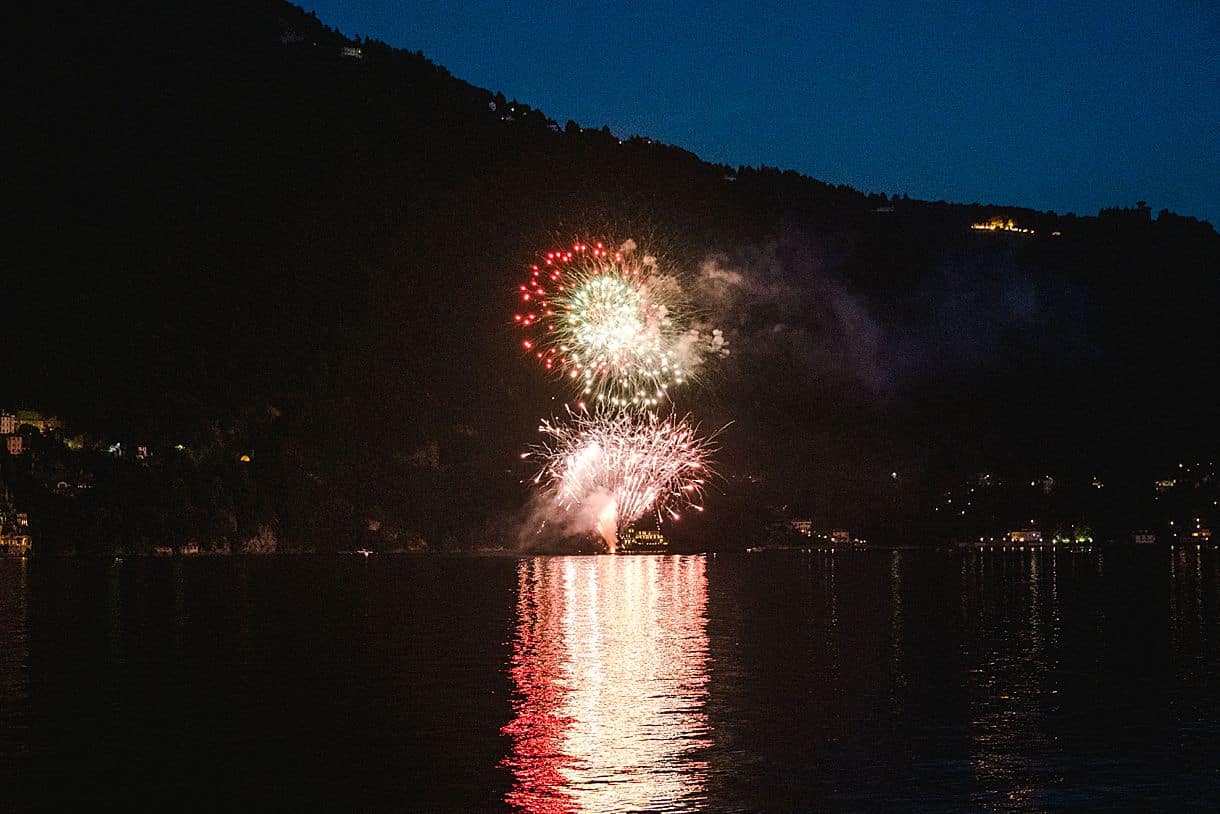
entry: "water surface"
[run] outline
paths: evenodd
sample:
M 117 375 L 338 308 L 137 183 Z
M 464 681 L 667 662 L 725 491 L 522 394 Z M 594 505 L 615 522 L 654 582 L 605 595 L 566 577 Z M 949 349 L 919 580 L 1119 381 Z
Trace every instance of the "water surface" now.
M 1083 554 L 896 552 L 674 556 L 492 558 L 427 557 L 128 560 L 120 565 L 77 560 L 0 560 L 0 784 L 16 810 L 51 809 L 102 801 L 190 808 L 235 807 L 474 811 L 1171 810 L 1220 807 L 1219 557 L 1213 552 L 1151 550 Z

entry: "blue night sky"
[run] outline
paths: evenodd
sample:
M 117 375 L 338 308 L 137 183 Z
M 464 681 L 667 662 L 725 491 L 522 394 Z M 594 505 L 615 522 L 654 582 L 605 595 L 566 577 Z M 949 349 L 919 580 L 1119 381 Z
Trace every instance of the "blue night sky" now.
M 678 3 L 410 2 L 406 0 L 297 0 L 348 35 L 367 36 L 425 54 L 463 79 L 539 108 L 562 124 L 571 117 L 587 127 L 608 124 L 617 135 L 644 135 L 691 150 L 711 162 L 788 167 L 825 181 L 926 199 L 1004 204 L 1092 215 L 1102 206 L 1132 205 L 1138 200 L 1220 224 L 1220 5 L 1208 0 L 1167 0 L 1163 3 L 820 2 L 707 4 Z

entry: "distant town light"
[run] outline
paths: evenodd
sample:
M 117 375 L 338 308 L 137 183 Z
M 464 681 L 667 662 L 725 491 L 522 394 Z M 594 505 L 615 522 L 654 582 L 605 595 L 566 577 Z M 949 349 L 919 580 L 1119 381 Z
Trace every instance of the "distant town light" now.
M 972 224 L 971 229 L 977 231 L 987 231 L 991 232 L 1002 231 L 1030 235 L 1034 234 L 1034 230 L 1017 226 L 1014 220 L 996 217 L 989 220 Z

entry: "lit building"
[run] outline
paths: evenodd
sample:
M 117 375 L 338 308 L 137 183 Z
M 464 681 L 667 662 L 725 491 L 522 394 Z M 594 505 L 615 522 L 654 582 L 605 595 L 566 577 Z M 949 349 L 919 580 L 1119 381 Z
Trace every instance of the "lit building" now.
M 1008 533 L 1009 543 L 1026 544 L 1039 544 L 1043 541 L 1041 531 L 1034 529 L 1027 529 L 1025 530 L 1013 530 Z
M 1176 479 L 1163 479 L 1155 481 L 1155 488 L 1158 493 L 1165 493 L 1172 489 L 1176 486 Z
M 29 530 L 29 518 L 25 512 L 16 512 L 13 507 L 11 497 L 5 485 L 0 492 L 0 556 L 12 556 L 23 557 L 28 555 L 32 546 L 32 540 Z
M 21 557 L 28 556 L 32 547 L 32 539 L 27 530 L 7 526 L 0 529 L 0 556 L 8 556 Z
M 58 431 L 63 427 L 60 420 L 53 416 L 47 416 L 37 411 L 31 410 L 18 410 L 15 417 L 15 423 L 18 428 L 25 425 L 33 426 L 42 434 Z
M 15 433 L 17 427 L 16 420 L 16 416 L 12 413 L 5 411 L 0 411 L 0 435 L 9 435 Z
M 995 232 L 1000 231 L 1031 235 L 1034 234 L 1034 230 L 1017 226 L 1014 220 L 1010 218 L 993 217 L 989 220 L 972 224 L 971 229 L 977 231 L 982 231 Z
M 846 530 L 842 529 L 836 529 L 831 531 L 830 536 L 831 543 L 837 545 L 847 545 L 851 544 L 852 540 L 850 533 Z
M 6 437 L 6 449 L 9 454 L 14 455 L 20 455 L 24 450 L 23 444 L 24 440 L 22 436 L 18 435 L 10 435 Z
M 1138 545 L 1154 545 L 1157 541 L 1157 537 L 1155 533 L 1144 531 L 1140 531 L 1133 533 L 1132 538 L 1133 542 Z
M 790 520 L 790 527 L 799 534 L 806 537 L 814 537 L 813 521 L 806 519 Z

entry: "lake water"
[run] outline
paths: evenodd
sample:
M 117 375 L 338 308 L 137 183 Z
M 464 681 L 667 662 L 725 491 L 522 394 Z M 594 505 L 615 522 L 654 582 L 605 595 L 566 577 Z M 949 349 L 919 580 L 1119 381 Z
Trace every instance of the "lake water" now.
M 46 809 L 110 802 L 173 808 L 443 811 L 1173 810 L 1220 807 L 1220 556 L 1194 549 L 1079 553 L 780 552 L 749 555 L 497 558 L 426 557 L 139 560 L 113 564 L 73 560 L 0 560 L 0 782 L 7 810 Z

